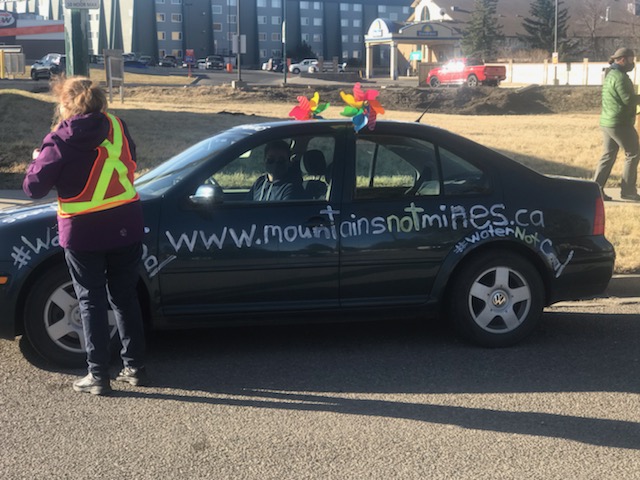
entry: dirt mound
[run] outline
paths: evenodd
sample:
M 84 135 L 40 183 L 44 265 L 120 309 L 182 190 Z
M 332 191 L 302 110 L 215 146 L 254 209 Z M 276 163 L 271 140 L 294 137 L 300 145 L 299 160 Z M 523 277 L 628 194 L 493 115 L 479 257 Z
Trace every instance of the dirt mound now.
M 519 89 L 486 87 L 470 88 L 466 87 L 452 88 L 397 88 L 393 87 L 381 88 L 379 99 L 386 109 L 408 111 L 470 115 L 517 115 L 563 113 L 598 112 L 600 107 L 600 87 L 560 86 L 529 86 Z M 329 102 L 334 106 L 345 105 L 340 96 L 340 91 L 351 93 L 352 85 L 318 86 L 313 87 L 292 85 L 282 86 L 250 86 L 246 88 L 233 90 L 230 86 L 193 86 L 184 88 L 168 87 L 131 87 L 127 89 L 127 97 L 150 102 L 166 102 L 169 96 L 177 103 L 197 104 L 204 101 L 213 104 L 218 100 L 232 100 L 239 103 L 270 102 L 295 104 L 297 96 L 311 97 L 315 91 L 319 92 L 321 101 Z

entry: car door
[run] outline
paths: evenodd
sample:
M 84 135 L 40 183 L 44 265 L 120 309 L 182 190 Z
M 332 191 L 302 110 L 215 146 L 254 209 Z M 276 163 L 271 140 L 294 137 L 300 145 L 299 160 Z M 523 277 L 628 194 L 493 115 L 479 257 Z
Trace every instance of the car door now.
M 349 143 L 353 154 L 348 175 L 354 187 L 346 192 L 341 210 L 340 237 L 341 270 L 340 274 L 342 306 L 352 306 L 377 304 L 384 305 L 422 303 L 428 300 L 436 276 L 443 261 L 460 237 L 471 229 L 468 219 L 468 212 L 472 205 L 489 197 L 490 188 L 482 171 L 461 159 L 464 178 L 477 176 L 480 185 L 467 190 L 450 188 L 447 178 L 451 177 L 449 163 L 459 158 L 441 146 L 421 136 L 413 136 L 388 125 L 371 131 L 362 131 Z M 440 162 L 446 160 L 446 169 Z
M 185 315 L 207 317 L 213 314 L 238 313 L 253 314 L 337 307 L 339 303 L 338 278 L 338 239 L 333 229 L 332 199 L 340 192 L 331 188 L 326 197 L 321 199 L 303 198 L 281 201 L 264 202 L 249 200 L 247 194 L 251 183 L 264 172 L 265 135 L 260 140 L 245 143 L 240 152 L 201 182 L 215 183 L 223 189 L 223 201 L 205 208 L 194 206 L 183 192 L 182 198 L 167 198 L 161 215 L 159 249 L 165 262 L 159 274 L 164 315 L 177 317 Z M 309 135 L 296 135 L 279 138 L 291 145 L 291 169 L 297 169 L 301 180 L 300 162 L 306 148 L 323 152 L 331 169 L 341 157 L 344 146 L 343 134 L 326 130 Z M 275 140 L 274 135 L 268 135 L 268 141 Z

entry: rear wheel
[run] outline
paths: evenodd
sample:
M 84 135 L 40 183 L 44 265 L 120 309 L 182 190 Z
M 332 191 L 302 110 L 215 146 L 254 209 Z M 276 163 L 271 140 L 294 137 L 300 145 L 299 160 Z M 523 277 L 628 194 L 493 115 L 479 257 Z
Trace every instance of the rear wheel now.
M 470 74 L 467 80 L 467 86 L 472 87 L 477 87 L 479 83 L 478 80 L 477 76 L 473 74 Z
M 532 264 L 520 256 L 512 253 L 490 252 L 471 259 L 455 277 L 449 297 L 449 309 L 450 317 L 459 333 L 474 343 L 488 347 L 503 347 L 512 345 L 523 339 L 533 331 L 541 318 L 544 302 L 544 288 L 539 274 Z
M 38 279 L 31 289 L 26 301 L 24 320 L 25 324 L 25 334 L 36 351 L 47 360 L 59 365 L 69 367 L 79 367 L 86 366 L 85 344 L 79 307 L 68 271 L 65 264 L 60 264 L 46 272 Z M 117 329 L 113 313 L 109 311 L 109 331 L 112 339 L 117 342 Z
M 436 87 L 440 86 L 441 83 L 437 77 L 432 77 L 429 82 L 430 86 L 435 88 Z

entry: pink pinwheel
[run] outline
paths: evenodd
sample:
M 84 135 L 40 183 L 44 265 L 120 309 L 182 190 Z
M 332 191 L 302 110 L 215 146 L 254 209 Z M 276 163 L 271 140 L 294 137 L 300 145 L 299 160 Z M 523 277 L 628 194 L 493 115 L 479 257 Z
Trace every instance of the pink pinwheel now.
M 378 97 L 379 93 L 377 90 L 369 90 L 363 91 L 360 83 L 356 83 L 353 89 L 353 95 L 342 92 L 340 94 L 342 99 L 347 105 L 341 113 L 341 115 L 351 117 L 356 131 L 357 132 L 367 125 L 370 130 L 374 130 L 376 122 L 377 115 L 386 113 L 384 109 L 376 98 Z
M 319 95 L 316 91 L 310 100 L 303 96 L 298 96 L 297 99 L 300 104 L 296 106 L 290 111 L 289 116 L 299 120 L 319 119 L 323 118 L 319 114 L 328 108 L 330 104 L 328 103 L 319 103 Z

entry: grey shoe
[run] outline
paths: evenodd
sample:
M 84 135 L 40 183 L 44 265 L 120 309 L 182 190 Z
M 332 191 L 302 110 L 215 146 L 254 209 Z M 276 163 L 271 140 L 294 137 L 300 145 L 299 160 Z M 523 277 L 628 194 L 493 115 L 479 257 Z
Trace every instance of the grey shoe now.
M 108 395 L 112 390 L 110 385 L 110 381 L 108 377 L 98 377 L 89 372 L 86 376 L 73 382 L 73 387 L 74 391 L 84 393 L 90 393 L 94 395 Z
M 117 381 L 130 383 L 132 385 L 136 386 L 140 386 L 144 384 L 146 380 L 146 371 L 145 367 L 124 367 L 119 373 L 115 379 Z

